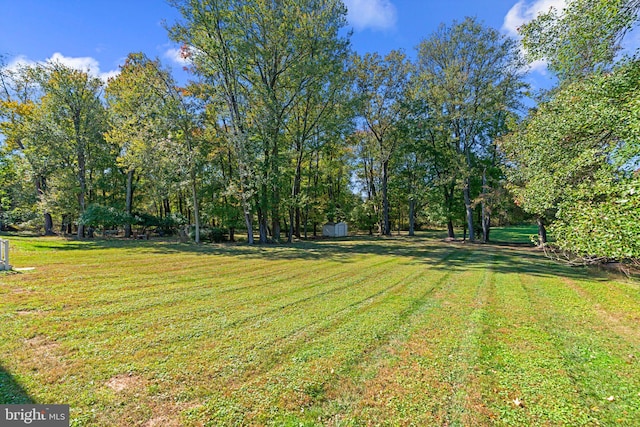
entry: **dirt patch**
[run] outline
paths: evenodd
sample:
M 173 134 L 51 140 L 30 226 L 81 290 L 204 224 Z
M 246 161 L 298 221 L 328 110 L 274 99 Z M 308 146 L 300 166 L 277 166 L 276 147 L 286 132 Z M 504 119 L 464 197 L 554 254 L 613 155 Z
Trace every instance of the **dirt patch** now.
M 20 288 L 14 288 L 10 291 L 15 294 L 33 293 L 34 291 L 28 289 Z
M 167 414 L 154 417 L 145 422 L 141 427 L 178 427 L 182 426 L 180 419 L 180 414 L 179 410 L 176 410 L 176 413 Z
M 63 380 L 68 373 L 73 369 L 69 360 L 65 359 L 65 350 L 60 344 L 46 336 L 39 335 L 24 341 L 25 350 L 24 354 L 25 360 L 25 364 L 27 368 L 38 372 L 42 375 L 41 380 L 43 383 L 52 384 Z
M 130 374 L 120 374 L 108 380 L 105 385 L 117 393 L 135 390 L 139 390 L 144 387 L 146 381 L 139 376 L 134 375 Z
M 34 351 L 36 355 L 43 358 L 47 358 L 56 357 L 54 353 L 59 347 L 58 343 L 44 336 L 39 335 L 32 338 L 26 340 L 25 343 Z
M 18 310 L 17 309 L 16 314 L 20 316 L 33 315 L 37 315 L 42 314 L 42 311 L 37 309 L 27 309 L 23 310 Z

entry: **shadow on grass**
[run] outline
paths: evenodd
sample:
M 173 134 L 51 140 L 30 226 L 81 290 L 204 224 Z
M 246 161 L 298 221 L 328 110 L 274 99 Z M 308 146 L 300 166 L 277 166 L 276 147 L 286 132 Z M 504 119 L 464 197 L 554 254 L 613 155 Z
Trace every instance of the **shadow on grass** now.
M 307 240 L 297 241 L 291 244 L 270 244 L 249 246 L 245 243 L 204 244 L 180 243 L 170 239 L 153 239 L 149 241 L 99 238 L 85 241 L 35 238 L 22 238 L 26 245 L 34 250 L 58 250 L 63 251 L 107 249 L 132 249 L 164 254 L 179 253 L 208 256 L 233 256 L 247 259 L 294 260 L 317 260 L 324 259 L 342 263 L 356 262 L 359 257 L 369 255 L 403 257 L 408 262 L 423 262 L 431 268 L 446 270 L 483 270 L 490 268 L 497 273 L 521 273 L 549 277 L 561 276 L 578 279 L 608 280 L 606 273 L 591 268 L 569 267 L 549 260 L 531 244 L 524 241 L 522 232 L 518 235 L 518 230 L 506 230 L 501 234 L 496 233 L 496 237 L 510 239 L 488 244 L 473 243 L 458 241 L 445 241 L 446 231 L 421 231 L 416 237 L 398 236 L 387 237 L 367 236 L 351 236 L 347 238 Z M 453 256 L 456 252 L 461 256 Z
M 0 364 L 0 404 L 33 404 L 37 403 L 14 379 L 11 374 L 6 371 L 4 367 Z
M 430 268 L 449 271 L 454 270 L 484 270 L 490 267 L 494 272 L 509 274 L 514 273 L 529 274 L 546 277 L 555 277 L 562 276 L 574 279 L 608 280 L 608 275 L 591 268 L 569 267 L 547 259 L 543 254 L 530 244 L 519 242 L 499 242 L 488 244 L 473 243 L 457 241 L 449 242 L 431 237 L 394 237 L 388 238 L 354 236 L 344 239 L 302 241 L 287 245 L 275 245 L 251 246 L 240 244 L 196 245 L 157 245 L 152 249 L 162 253 L 187 252 L 205 255 L 220 255 L 244 257 L 248 260 L 255 259 L 292 260 L 314 260 L 325 259 L 341 263 L 355 263 L 359 257 L 371 255 L 400 257 L 411 263 L 423 263 Z

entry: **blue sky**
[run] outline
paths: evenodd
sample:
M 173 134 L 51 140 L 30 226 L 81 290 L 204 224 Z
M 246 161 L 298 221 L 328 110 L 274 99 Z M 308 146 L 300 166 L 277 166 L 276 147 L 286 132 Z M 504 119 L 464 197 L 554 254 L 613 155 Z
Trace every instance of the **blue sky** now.
M 89 69 L 92 73 L 105 79 L 116 74 L 128 53 L 141 51 L 152 57 L 158 57 L 165 65 L 173 67 L 179 80 L 184 79 L 176 47 L 168 38 L 163 22 L 171 24 L 179 18 L 179 14 L 163 0 L 114 0 L 106 1 L 84 0 L 0 0 L 0 53 L 6 56 L 10 65 L 22 62 L 38 62 L 53 59 L 81 69 Z M 384 54 L 393 49 L 401 49 L 414 56 L 416 44 L 431 34 L 442 23 L 449 24 L 456 20 L 461 21 L 467 16 L 474 16 L 505 34 L 513 36 L 518 25 L 552 6 L 562 8 L 564 0 L 344 0 L 349 11 L 348 20 L 353 30 L 352 47 L 360 53 L 376 51 Z M 552 78 L 541 64 L 536 64 L 529 78 L 536 87 L 547 86 Z

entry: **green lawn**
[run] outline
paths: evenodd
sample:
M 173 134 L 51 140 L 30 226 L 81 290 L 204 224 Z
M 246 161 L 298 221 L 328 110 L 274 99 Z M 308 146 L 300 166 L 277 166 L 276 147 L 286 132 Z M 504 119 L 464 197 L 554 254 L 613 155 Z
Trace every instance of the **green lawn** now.
M 390 425 L 442 426 L 527 425 L 636 425 L 640 417 L 640 287 L 637 283 L 588 270 L 557 266 L 526 246 L 478 245 L 444 242 L 439 234 L 428 233 L 416 238 L 357 238 L 308 242 L 287 246 L 204 245 L 200 247 L 151 241 L 67 241 L 56 238 L 9 237 L 12 247 L 12 265 L 36 269 L 0 275 L 0 403 L 62 403 L 71 405 L 72 426 L 322 425 L 339 426 Z M 531 228 L 496 230 L 494 237 L 515 235 L 514 242 L 526 242 Z

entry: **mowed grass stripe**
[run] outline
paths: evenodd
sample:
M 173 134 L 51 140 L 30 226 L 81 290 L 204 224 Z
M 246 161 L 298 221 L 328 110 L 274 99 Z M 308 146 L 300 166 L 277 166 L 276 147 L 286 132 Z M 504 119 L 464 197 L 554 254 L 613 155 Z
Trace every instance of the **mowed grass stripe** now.
M 355 344 L 357 350 L 351 351 L 339 348 L 331 352 L 335 357 L 318 359 L 318 363 L 326 368 L 320 371 L 327 375 L 331 365 L 340 366 L 327 391 L 327 402 L 310 410 L 306 420 L 310 422 L 318 415 L 322 417 L 324 423 L 336 423 L 341 426 L 341 420 L 355 420 L 356 426 L 383 423 L 385 419 L 394 420 L 391 424 L 402 425 L 403 418 L 393 405 L 407 405 L 410 398 L 404 391 L 397 394 L 393 384 L 393 378 L 397 372 L 402 372 L 402 381 L 410 382 L 421 374 L 414 366 L 409 370 L 403 369 L 399 360 L 407 347 L 417 344 L 407 344 L 407 340 L 415 340 L 414 334 L 423 334 L 428 327 L 440 332 L 452 320 L 442 320 L 441 324 L 434 323 L 433 314 L 440 309 L 445 301 L 453 301 L 452 295 L 458 294 L 469 281 L 467 277 L 460 277 L 459 272 L 435 268 L 423 270 L 424 277 L 414 281 L 405 289 L 401 298 L 387 300 L 375 310 L 369 312 L 370 317 L 368 321 L 356 317 L 351 326 L 357 328 L 367 324 L 371 331 L 361 330 L 360 334 L 369 338 L 365 344 Z M 460 250 L 454 260 L 464 262 L 473 253 Z M 431 425 L 421 423 L 421 418 L 415 418 L 415 412 L 406 416 L 418 425 Z M 426 388 L 418 392 L 421 398 L 430 395 Z M 417 346 L 422 351 L 430 345 L 421 341 Z M 423 399 L 414 409 L 420 408 L 420 413 L 424 411 Z M 392 418 L 386 418 L 385 414 L 393 414 Z M 376 321 L 381 316 L 386 322 Z M 384 311 L 387 315 L 382 315 L 381 310 L 394 308 Z M 382 398 L 378 400 L 378 392 Z
M 486 328 L 482 341 L 481 361 L 478 372 L 485 422 L 500 425 L 584 425 L 593 422 L 585 408 L 580 394 L 576 392 L 577 384 L 566 371 L 563 356 L 556 347 L 554 335 L 547 330 L 546 317 L 540 306 L 523 284 L 523 279 L 529 284 L 540 279 L 528 275 L 524 276 L 516 272 L 497 275 L 489 303 Z
M 80 312 L 84 318 L 88 313 L 93 315 L 87 326 L 90 331 L 98 323 L 115 323 L 136 326 L 140 329 L 151 328 L 157 331 L 161 341 L 169 342 L 175 339 L 181 340 L 210 335 L 212 330 L 223 328 L 236 328 L 241 324 L 281 310 L 288 305 L 313 298 L 314 295 L 301 299 L 291 292 L 304 290 L 306 287 L 291 281 L 292 277 L 274 278 L 263 272 L 259 286 L 298 298 L 284 302 L 275 295 L 271 295 L 267 292 L 250 291 L 242 295 L 219 295 L 220 290 L 212 284 L 195 289 L 189 286 L 185 291 L 177 287 L 175 292 L 169 292 L 163 287 L 138 299 L 115 300 L 112 304 L 118 311 L 108 308 L 91 312 Z M 327 294 L 332 289 L 325 286 L 320 289 Z M 193 313 L 205 316 L 204 321 L 200 320 Z M 313 284 L 308 289 L 317 285 L 317 280 L 312 280 Z M 347 284 L 337 288 L 338 290 L 351 285 Z M 164 332 L 178 332 L 178 336 Z M 343 275 L 350 274 L 348 269 Z M 381 264 L 391 261 L 383 260 Z M 162 313 L 158 313 L 158 309 L 162 309 Z M 200 331 L 194 332 L 194 328 Z
M 424 238 L 358 239 L 307 242 L 286 246 L 190 246 L 151 242 L 69 242 L 45 239 L 22 239 L 25 250 L 13 259 L 37 268 L 32 273 L 0 275 L 0 317 L 6 325 L 0 331 L 0 368 L 37 401 L 71 403 L 74 426 L 179 425 L 183 426 L 224 425 L 632 425 L 637 418 L 640 387 L 637 316 L 640 309 L 640 289 L 637 284 L 608 280 L 598 273 L 591 279 L 584 270 L 556 266 L 532 251 L 487 245 L 459 245 Z M 5 389 L 1 389 L 0 403 L 12 403 Z M 11 391 L 20 400 L 26 395 Z
M 545 326 L 562 356 L 566 371 L 572 378 L 583 403 L 582 412 L 606 425 L 613 424 L 633 425 L 634 420 L 640 419 L 640 375 L 639 350 L 634 336 L 622 336 L 613 328 L 602 321 L 601 317 L 591 303 L 583 298 L 570 286 L 559 286 L 557 280 L 543 278 L 538 281 L 525 286 L 544 318 Z M 575 279 L 581 284 L 588 282 L 587 280 Z
M 321 329 L 318 333 L 305 335 L 305 346 L 290 341 L 285 348 L 276 347 L 279 355 L 276 361 L 268 359 L 269 363 L 261 370 L 249 372 L 250 377 L 238 384 L 239 390 L 235 395 L 244 397 L 243 390 L 252 389 L 252 399 L 226 399 L 221 401 L 222 406 L 208 405 L 202 408 L 202 412 L 221 414 L 228 405 L 238 409 L 228 415 L 227 422 L 241 419 L 240 423 L 264 422 L 260 415 L 267 411 L 273 413 L 294 406 L 304 408 L 314 403 L 314 398 L 322 400 L 329 391 L 330 382 L 328 377 L 333 376 L 334 381 L 339 381 L 340 376 L 349 375 L 351 365 L 355 365 L 377 348 L 385 344 L 387 335 L 396 329 L 413 310 L 420 306 L 415 300 L 423 298 L 433 289 L 433 284 L 421 280 L 427 271 L 423 265 L 413 265 L 402 270 L 407 276 L 363 300 Z M 256 355 L 255 360 L 265 360 L 264 356 Z

